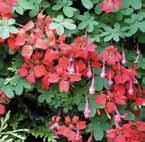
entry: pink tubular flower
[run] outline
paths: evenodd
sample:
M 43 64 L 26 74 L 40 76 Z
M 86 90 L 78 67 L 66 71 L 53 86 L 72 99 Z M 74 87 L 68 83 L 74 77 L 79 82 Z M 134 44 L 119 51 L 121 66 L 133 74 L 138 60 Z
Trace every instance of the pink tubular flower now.
M 122 62 L 121 60 L 122 64 L 124 64 L 126 63 L 126 59 L 124 49 L 122 49 Z
M 96 94 L 95 93 L 95 89 L 96 91 L 95 86 L 95 82 L 94 75 L 91 81 L 91 84 L 89 90 L 90 95 Z
M 105 69 L 105 63 L 103 63 L 103 64 L 102 70 L 100 75 L 103 79 L 104 78 L 106 74 Z
M 90 106 L 89 103 L 87 95 L 86 97 L 86 103 L 85 107 L 84 116 L 86 119 L 90 118 L 91 112 Z

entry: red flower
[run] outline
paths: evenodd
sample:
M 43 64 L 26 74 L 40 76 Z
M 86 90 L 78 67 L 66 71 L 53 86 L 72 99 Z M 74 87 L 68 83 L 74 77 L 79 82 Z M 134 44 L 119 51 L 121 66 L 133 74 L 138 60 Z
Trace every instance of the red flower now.
M 70 85 L 69 81 L 62 80 L 59 82 L 59 86 L 60 92 L 68 92 L 69 90 Z
M 20 47 L 16 45 L 16 39 L 14 38 L 17 38 L 13 35 L 11 35 L 8 40 L 8 45 L 10 49 L 14 50 L 18 50 L 19 48 Z
M 44 65 L 37 65 L 35 66 L 34 67 L 34 74 L 36 78 L 39 78 L 43 76 L 47 73 L 47 71 Z
M 0 13 L 3 15 L 8 14 L 12 12 L 12 8 L 16 5 L 16 0 L 0 0 Z
M 52 122 L 50 124 L 50 128 L 54 130 L 54 133 L 58 136 L 63 136 L 67 138 L 69 140 L 67 141 L 76 142 L 83 142 L 81 134 L 81 131 L 85 129 L 86 127 L 86 122 L 84 121 L 80 121 L 78 116 L 74 116 L 72 119 L 68 116 L 66 116 L 65 119 L 65 123 L 63 123 L 63 126 L 61 123 L 59 118 L 59 121 L 56 121 L 56 117 L 53 117 Z
M 5 114 L 6 108 L 5 110 L 5 105 L 1 104 L 0 105 L 0 115 L 1 115 Z
M 116 48 L 112 45 L 107 48 L 105 50 L 102 55 L 102 60 L 106 62 L 107 64 L 112 65 L 113 65 L 121 61 L 121 55 L 118 53 L 117 48 Z
M 105 111 L 109 113 L 112 113 L 116 111 L 116 105 L 112 102 L 107 102 L 105 107 Z
M 143 142 L 145 139 L 145 135 L 144 131 L 145 129 L 143 128 L 145 124 L 143 123 L 145 122 L 132 123 L 134 122 L 127 122 L 129 123 L 125 124 L 121 127 L 114 129 L 108 130 L 107 132 L 107 136 L 108 142 Z
M 106 95 L 102 94 L 98 95 L 96 97 L 96 104 L 102 105 L 105 106 L 107 99 L 106 100 Z
M 33 52 L 33 47 L 29 45 L 25 45 L 22 49 L 22 56 L 27 59 L 31 59 L 30 58 Z
M 47 73 L 41 80 L 41 87 L 44 89 L 48 89 L 50 84 L 50 82 L 48 80 L 49 77 Z
M 19 71 L 19 76 L 22 77 L 26 77 L 28 74 L 28 70 L 24 67 L 22 67 Z
M 103 10 L 105 13 L 108 13 L 112 12 L 113 9 L 119 9 L 121 6 L 121 0 L 106 0 L 100 4 L 100 6 Z
M 27 81 L 31 84 L 34 84 L 36 82 L 35 77 L 33 72 L 32 72 L 26 77 Z

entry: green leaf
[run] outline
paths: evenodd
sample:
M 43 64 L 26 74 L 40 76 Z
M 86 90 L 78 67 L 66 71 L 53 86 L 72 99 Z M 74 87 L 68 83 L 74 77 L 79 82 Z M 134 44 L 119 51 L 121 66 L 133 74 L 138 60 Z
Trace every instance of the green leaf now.
M 65 16 L 69 17 L 73 17 L 75 9 L 71 7 L 66 6 L 66 7 L 63 8 L 63 13 L 64 11 Z
M 95 78 L 95 85 L 96 91 L 102 91 L 103 89 L 103 83 L 104 83 L 102 78 L 98 76 Z
M 70 30 L 74 30 L 76 27 L 76 25 L 72 23 L 70 23 L 66 21 L 65 21 L 62 23 L 65 28 Z
M 125 15 L 129 15 L 133 13 L 133 9 L 132 8 L 128 8 L 126 9 L 122 9 L 121 14 Z
M 43 91 L 41 95 L 39 95 L 38 100 L 41 104 L 42 103 L 46 101 L 48 104 L 50 103 L 53 97 L 53 95 L 48 91 Z
M 8 27 L 4 26 L 6 27 L 2 27 L 2 29 L 0 26 L 0 37 L 3 39 L 7 39 L 8 38 L 10 34 L 9 35 L 9 31 Z
M 99 126 L 95 127 L 94 132 L 94 136 L 95 140 L 100 141 L 103 139 L 104 135 L 104 130 L 103 130 L 101 125 L 98 121 L 97 125 Z
M 16 34 L 18 32 L 17 28 L 13 26 L 9 26 L 9 32 L 12 33 Z
M 18 14 L 23 15 L 24 14 L 24 10 L 21 6 L 17 6 L 15 9 L 15 10 Z
M 30 11 L 29 13 L 30 17 L 32 17 L 36 16 L 39 12 L 39 5 L 35 5 L 35 8 Z
M 62 25 L 58 25 L 58 27 L 56 29 L 58 35 L 62 35 L 64 32 L 64 27 Z
M 57 11 L 61 9 L 62 7 L 62 5 L 54 5 L 53 7 L 52 5 L 52 10 L 56 10 Z
M 101 141 L 102 140 L 104 136 L 104 132 L 109 129 L 110 129 L 112 125 L 106 118 L 107 117 L 96 117 L 98 116 L 94 117 L 91 119 L 91 123 L 89 123 L 87 128 L 87 132 L 93 132 L 94 137 L 96 141 Z
M 143 32 L 145 32 L 145 21 L 144 21 L 140 23 L 139 26 L 140 30 Z
M 80 29 L 81 30 L 87 27 L 88 23 L 86 21 L 84 21 L 82 22 L 78 25 L 79 30 Z
M 130 0 L 130 2 L 131 6 L 135 9 L 141 9 L 142 5 L 142 1 L 140 0 Z
M 51 28 L 49 29 L 56 29 L 57 28 L 59 24 L 54 22 L 52 22 L 49 27 Z
M 17 84 L 15 88 L 15 91 L 16 95 L 21 95 L 23 91 L 23 87 L 22 84 Z
M 10 98 L 13 98 L 14 96 L 13 87 L 10 85 L 6 85 L 5 87 L 4 85 L 1 89 L 6 95 L 7 96 Z
M 59 23 L 63 22 L 64 18 L 62 15 L 59 15 L 55 18 L 53 18 L 54 21 Z
M 81 1 L 83 5 L 86 9 L 90 9 L 93 8 L 93 4 L 91 0 L 81 0 Z

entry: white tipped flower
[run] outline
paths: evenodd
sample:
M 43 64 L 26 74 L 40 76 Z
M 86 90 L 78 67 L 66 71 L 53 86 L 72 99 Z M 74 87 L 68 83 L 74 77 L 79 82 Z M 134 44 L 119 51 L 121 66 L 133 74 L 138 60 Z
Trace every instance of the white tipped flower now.
M 93 75 L 91 82 L 91 86 L 90 84 L 89 91 L 90 95 L 96 94 L 95 93 L 96 89 L 95 88 L 95 80 Z

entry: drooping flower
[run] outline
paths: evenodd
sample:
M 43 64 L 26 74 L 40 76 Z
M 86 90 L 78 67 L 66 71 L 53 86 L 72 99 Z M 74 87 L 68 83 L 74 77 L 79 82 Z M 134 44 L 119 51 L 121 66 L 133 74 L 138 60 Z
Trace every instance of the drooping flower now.
M 90 95 L 96 94 L 95 93 L 96 89 L 95 88 L 95 80 L 94 75 L 93 75 L 89 89 L 89 91 Z
M 84 113 L 84 117 L 87 119 L 90 118 L 91 112 L 89 101 L 87 95 L 86 97 L 86 101 Z
M 122 64 L 124 64 L 126 63 L 126 59 L 124 49 L 122 49 L 122 62 L 121 60 Z

